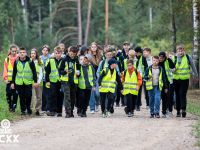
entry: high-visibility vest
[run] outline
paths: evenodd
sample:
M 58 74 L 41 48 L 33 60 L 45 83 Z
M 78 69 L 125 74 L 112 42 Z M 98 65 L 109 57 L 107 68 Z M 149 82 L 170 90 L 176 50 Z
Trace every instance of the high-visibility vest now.
M 127 70 L 123 72 L 125 73 L 123 74 L 127 74 L 125 76 L 125 80 L 123 84 L 123 93 L 121 94 L 125 95 L 129 94 L 138 95 L 138 90 L 137 92 L 136 88 L 138 84 L 138 81 L 136 72 L 134 71 L 131 76 L 129 74 Z
M 30 61 L 25 62 L 24 67 L 21 61 L 17 61 L 17 72 L 15 80 L 16 85 L 21 85 L 26 84 L 24 85 L 29 85 L 33 83 L 33 75 L 32 71 L 30 67 Z
M 142 60 L 143 59 L 142 56 L 141 56 L 138 61 L 139 61 L 138 64 L 137 68 L 136 66 L 134 67 L 138 69 L 140 66 L 141 72 L 142 77 L 144 77 L 145 71 L 144 66 Z
M 167 77 L 168 80 L 171 84 L 173 81 L 173 75 L 170 69 L 168 60 L 166 59 L 164 63 L 165 70 Z
M 77 84 L 78 84 L 78 78 L 76 74 L 77 69 L 76 64 L 75 62 L 74 71 L 74 83 Z
M 177 64 L 179 63 L 177 61 L 176 63 L 175 67 L 176 65 L 176 70 L 173 74 L 173 78 L 177 80 L 181 79 L 179 80 L 185 80 L 190 78 L 190 68 L 188 60 L 185 54 L 182 58 L 181 64 Z
M 8 65 L 7 70 L 8 81 L 12 81 L 13 67 L 11 63 L 9 58 L 8 57 L 4 60 L 6 61 Z
M 106 72 L 108 73 L 103 77 L 100 89 L 99 90 L 100 92 L 105 93 L 109 92 L 113 93 L 115 92 L 116 82 L 116 69 L 114 69 L 114 71 L 112 75 L 111 76 L 111 72 L 109 68 L 108 71 L 108 72 L 106 71 L 106 67 L 104 70 Z
M 59 68 L 60 64 L 59 62 L 58 68 L 57 68 L 56 64 L 55 59 L 50 59 L 49 61 L 51 69 L 51 73 L 49 75 L 50 82 L 57 83 L 55 82 L 60 81 L 60 79 L 58 69 Z
M 128 58 L 124 59 L 124 70 L 127 70 L 127 63 L 128 59 L 126 59 Z
M 146 81 L 146 90 L 152 90 L 153 89 L 153 85 L 152 72 L 151 68 L 149 68 L 149 70 L 148 74 L 149 80 Z M 162 91 L 163 85 L 162 75 L 162 71 L 160 69 L 159 80 L 159 90 Z
M 78 79 L 78 87 L 81 89 L 86 89 L 85 78 L 84 77 L 83 68 L 81 65 L 80 75 Z M 90 64 L 88 67 L 87 73 L 88 71 L 88 79 L 91 86 L 95 85 L 93 83 L 94 78 L 93 77 L 93 72 L 92 67 Z
M 35 67 L 36 68 L 37 78 L 39 78 L 39 74 L 40 74 L 40 68 L 42 68 L 42 65 L 40 65 L 38 64 L 38 61 L 34 61 Z M 42 86 L 43 85 L 43 82 L 41 81 L 40 84 Z M 44 71 L 43 71 L 43 75 L 44 75 Z M 44 70 L 42 69 L 42 70 Z
M 68 82 L 69 78 L 68 75 L 68 71 L 65 75 L 61 75 L 60 80 L 66 82 Z M 68 70 L 68 63 L 69 62 L 65 61 L 65 70 Z

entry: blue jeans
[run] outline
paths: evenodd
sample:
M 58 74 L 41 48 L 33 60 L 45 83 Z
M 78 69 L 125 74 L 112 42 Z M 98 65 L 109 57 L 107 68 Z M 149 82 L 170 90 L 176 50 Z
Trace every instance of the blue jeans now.
M 96 87 L 95 88 L 97 89 L 93 90 L 92 88 L 89 102 L 90 107 L 90 111 L 94 111 L 95 109 L 95 105 L 98 106 L 99 104 L 99 96 L 100 98 L 99 89 L 98 82 L 96 82 Z
M 148 91 L 149 97 L 150 114 L 159 114 L 160 110 L 160 103 L 161 95 L 161 91 L 160 91 L 158 86 L 153 86 L 153 89 Z

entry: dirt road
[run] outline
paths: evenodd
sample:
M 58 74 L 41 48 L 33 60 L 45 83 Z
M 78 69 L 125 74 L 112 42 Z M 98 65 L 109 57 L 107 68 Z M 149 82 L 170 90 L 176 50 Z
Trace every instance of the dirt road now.
M 114 114 L 109 118 L 103 118 L 100 116 L 100 112 L 95 114 L 88 114 L 88 118 L 81 118 L 77 117 L 68 119 L 64 118 L 51 117 L 33 118 L 11 124 L 12 133 L 19 135 L 19 143 L 5 144 L 0 144 L 0 150 L 6 149 L 24 150 L 26 149 L 33 150 L 94 150 L 141 150 L 139 149 L 153 150 L 190 150 L 199 149 L 193 145 L 195 145 L 195 138 L 192 134 L 192 126 L 195 122 L 195 118 L 190 115 L 185 119 L 170 118 L 150 119 L 148 111 L 144 108 L 139 112 L 135 112 L 135 116 L 131 118 L 126 117 L 122 108 L 116 108 Z

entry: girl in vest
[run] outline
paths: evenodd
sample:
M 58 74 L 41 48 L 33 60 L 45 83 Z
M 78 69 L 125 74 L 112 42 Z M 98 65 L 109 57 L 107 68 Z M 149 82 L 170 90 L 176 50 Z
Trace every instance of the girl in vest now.
M 87 117 L 86 113 L 88 105 L 89 105 L 90 95 L 91 97 L 91 91 L 92 89 L 95 90 L 95 72 L 93 66 L 89 64 L 89 61 L 87 57 L 85 56 L 82 64 L 80 70 L 80 75 L 78 77 L 78 86 L 79 96 L 81 97 L 80 104 L 80 113 L 78 115 L 82 117 Z
M 17 104 L 18 95 L 16 91 L 16 89 L 11 89 L 11 85 L 13 69 L 14 63 L 15 61 L 18 57 L 17 53 L 18 47 L 15 45 L 11 45 L 10 48 L 10 50 L 7 58 L 5 59 L 4 64 L 3 78 L 5 83 L 6 83 L 6 94 L 7 100 L 9 107 L 9 111 L 11 112 L 15 112 L 15 111 Z
M 134 64 L 132 60 L 128 60 L 127 63 L 127 70 L 126 70 L 122 73 L 122 77 L 123 89 L 122 94 L 125 96 L 127 105 L 127 111 L 128 117 L 132 117 L 134 115 L 134 111 L 136 103 L 138 92 L 142 83 L 142 79 L 140 73 L 134 68 L 133 64 Z
M 100 93 L 101 103 L 102 116 L 104 117 L 108 117 L 110 116 L 110 112 L 109 112 L 111 108 L 112 103 L 114 99 L 114 96 L 116 85 L 119 86 L 120 90 L 122 90 L 122 85 L 120 77 L 116 70 L 116 66 L 117 62 L 115 59 L 110 59 L 108 62 L 108 68 L 103 69 L 101 73 L 98 81 L 99 83 L 99 89 Z M 107 103 L 106 101 L 107 99 Z
M 160 106 L 161 92 L 164 85 L 165 91 L 166 92 L 167 92 L 166 85 L 166 78 L 162 68 L 159 65 L 158 67 L 159 62 L 159 58 L 158 56 L 154 56 L 152 62 L 153 60 L 153 64 L 149 67 L 147 69 L 145 73 L 145 75 L 144 79 L 146 82 L 146 90 L 148 91 L 149 97 L 150 114 L 150 118 L 155 118 L 153 117 L 160 118 Z
M 43 65 L 41 60 L 38 54 L 38 52 L 36 48 L 33 48 L 31 51 L 31 52 L 30 56 L 32 60 L 35 64 L 37 75 L 37 87 L 34 87 L 32 90 L 32 101 L 31 105 L 32 107 L 35 106 L 36 112 L 36 116 L 39 116 L 40 114 L 41 109 L 42 105 L 42 84 L 43 80 L 42 82 L 43 76 Z

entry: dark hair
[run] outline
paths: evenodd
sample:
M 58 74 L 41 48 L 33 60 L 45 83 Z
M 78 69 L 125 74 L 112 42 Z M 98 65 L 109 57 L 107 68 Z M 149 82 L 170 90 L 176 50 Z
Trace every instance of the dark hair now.
M 153 56 L 154 59 L 159 59 L 159 56 L 155 55 L 157 56 Z
M 160 51 L 159 56 L 166 57 L 166 53 L 165 52 L 161 52 Z
M 143 49 L 143 51 L 146 51 L 151 52 L 151 49 L 146 47 L 146 48 Z
M 46 44 L 42 47 L 42 49 L 47 48 L 48 52 L 50 51 L 50 47 Z
M 19 51 L 20 50 L 25 50 L 25 51 L 27 50 L 23 47 L 20 47 Z
M 69 52 L 77 53 L 78 51 L 78 50 L 77 46 L 72 46 L 69 48 Z

